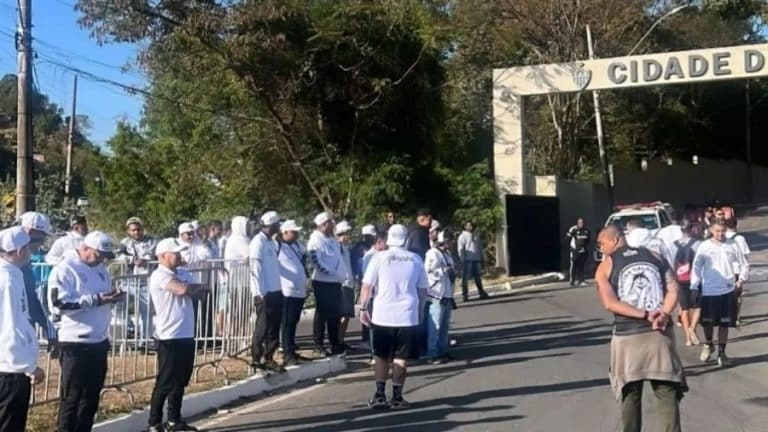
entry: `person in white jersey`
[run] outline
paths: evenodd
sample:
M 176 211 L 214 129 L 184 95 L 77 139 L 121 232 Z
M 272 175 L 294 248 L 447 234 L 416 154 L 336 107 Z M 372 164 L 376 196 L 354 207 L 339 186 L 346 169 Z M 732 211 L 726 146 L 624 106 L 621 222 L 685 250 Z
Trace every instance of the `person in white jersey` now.
M 281 287 L 284 298 L 284 304 L 281 328 L 281 344 L 284 356 L 283 366 L 292 366 L 304 359 L 296 353 L 296 343 L 295 339 L 297 326 L 299 322 L 307 293 L 306 251 L 298 240 L 298 234 L 301 230 L 294 220 L 287 220 L 281 224 L 280 233 L 276 240 L 278 259 L 280 267 L 280 279 Z
M 390 407 L 394 409 L 408 408 L 409 404 L 403 397 L 403 388 L 406 377 L 408 360 L 416 358 L 419 353 L 418 328 L 422 318 L 428 285 L 424 263 L 418 255 L 405 249 L 408 233 L 407 229 L 402 225 L 396 224 L 389 228 L 387 242 L 389 249 L 375 254 L 365 272 L 361 294 L 361 322 L 371 326 L 373 330 L 373 346 L 375 361 L 375 375 L 376 391 L 368 402 L 370 407 L 378 409 Z M 385 388 L 391 365 L 392 371 L 393 390 L 390 402 L 386 399 Z M 367 305 L 374 285 L 377 292 L 373 299 L 373 312 L 369 314 Z
M 311 235 L 307 245 L 308 255 L 314 268 L 311 276 L 312 282 L 312 287 L 316 303 L 316 310 L 313 323 L 314 354 L 320 358 L 327 355 L 324 345 L 325 332 L 327 328 L 329 342 L 331 346 L 331 354 L 341 354 L 345 352 L 344 347 L 340 344 L 339 337 L 340 312 L 342 299 L 342 284 L 347 278 L 346 269 L 340 245 L 334 236 L 334 221 L 331 215 L 325 211 L 315 217 L 314 221 L 317 228 Z
M 751 250 L 744 236 L 737 232 L 737 222 L 735 217 L 726 220 L 726 239 L 731 240 L 737 245 L 745 259 L 748 261 Z M 741 322 L 741 311 L 743 300 L 743 285 L 736 289 L 737 303 L 736 326 L 740 326 Z
M 449 344 L 448 331 L 452 312 L 453 286 L 453 281 L 455 277 L 455 271 L 452 260 L 447 253 L 447 245 L 444 232 L 439 232 L 436 241 L 425 257 L 425 265 L 429 286 L 427 293 L 427 314 L 426 318 L 427 326 L 427 357 L 434 364 L 440 364 L 446 361 Z
M 149 287 L 152 303 L 156 312 L 154 336 L 157 342 L 157 352 L 158 368 L 151 399 L 148 432 L 179 431 L 193 432 L 198 430 L 186 424 L 181 417 L 182 402 L 185 388 L 188 384 L 193 370 L 195 350 L 195 316 L 193 299 L 199 299 L 208 294 L 204 286 L 192 283 L 190 274 L 179 267 L 182 261 L 181 254 L 187 247 L 173 238 L 166 238 L 157 244 L 155 252 L 157 256 L 158 266 L 152 273 L 149 279 Z M 163 426 L 163 407 L 167 403 L 168 422 Z
M 66 254 L 61 262 L 54 267 L 48 281 L 50 299 L 54 311 L 59 318 L 60 363 L 61 371 L 61 400 L 59 405 L 58 432 L 69 432 L 90 431 L 97 411 L 107 369 L 107 358 L 109 347 L 109 329 L 111 316 L 110 304 L 124 301 L 126 292 L 112 289 L 111 279 L 104 263 L 114 258 L 114 243 L 111 237 L 101 231 L 93 231 L 87 235 L 77 249 Z
M 29 319 L 29 311 L 24 280 L 21 268 L 30 261 L 31 254 L 29 249 L 30 237 L 20 226 L 0 231 L 0 344 L 2 348 L 0 352 L 0 431 L 5 432 L 25 431 L 32 384 L 31 380 L 40 381 L 44 378 L 43 371 L 37 366 L 38 356 L 38 343 L 34 328 Z
M 87 222 L 85 216 L 76 216 L 71 219 L 70 226 L 71 230 L 63 236 L 54 241 L 45 257 L 45 262 L 52 265 L 58 264 L 67 252 L 74 250 L 81 244 L 88 231 Z
M 279 337 L 284 305 L 284 298 L 281 287 L 280 270 L 276 246 L 273 238 L 280 230 L 280 217 L 276 211 L 268 211 L 261 216 L 261 231 L 253 237 L 250 246 L 250 288 L 254 303 L 256 318 L 251 347 L 252 361 L 252 370 L 283 372 L 283 368 L 275 362 L 273 357 L 279 345 Z
M 725 235 L 726 229 L 724 220 L 718 218 L 710 225 L 712 236 L 698 247 L 693 263 L 693 273 L 691 277 L 691 293 L 694 297 L 700 294 L 701 316 L 701 324 L 704 330 L 706 341 L 700 356 L 702 362 L 709 362 L 714 347 L 713 342 L 714 327 L 718 326 L 718 352 L 717 361 L 719 366 L 723 367 L 731 364 L 726 352 L 729 328 L 736 326 L 737 303 L 736 292 L 748 278 L 749 266 L 740 249 L 733 240 L 728 240 Z

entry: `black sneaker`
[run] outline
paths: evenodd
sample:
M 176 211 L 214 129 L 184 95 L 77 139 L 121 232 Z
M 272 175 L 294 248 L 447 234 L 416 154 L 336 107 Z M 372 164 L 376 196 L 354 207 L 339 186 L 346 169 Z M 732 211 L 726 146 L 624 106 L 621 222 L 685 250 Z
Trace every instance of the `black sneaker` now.
M 284 367 L 295 366 L 299 364 L 299 363 L 298 359 L 294 356 L 289 356 L 291 357 L 285 357 L 283 364 Z
M 165 432 L 198 432 L 198 429 L 194 427 L 189 425 L 185 421 L 181 421 L 176 423 L 172 422 L 167 422 Z
M 149 426 L 146 430 L 146 432 L 165 432 L 165 430 L 162 424 L 156 424 L 158 425 Z
M 399 398 L 393 398 L 390 404 L 390 406 L 393 410 L 402 409 L 406 409 L 410 408 L 410 403 L 405 400 L 405 399 L 401 397 Z
M 334 347 L 333 346 L 331 353 L 333 355 L 337 355 L 346 354 L 347 349 L 346 349 L 344 345 L 339 345 Z
M 377 393 L 372 396 L 372 397 L 368 402 L 368 407 L 375 409 L 388 409 L 390 406 L 386 398 L 386 395 Z
M 265 373 L 267 372 L 267 368 L 265 364 L 261 363 L 251 363 L 250 366 L 250 373 L 252 374 L 261 373 Z
M 482 301 L 483 300 L 489 299 L 491 297 L 486 293 L 484 292 L 479 295 L 479 297 Z

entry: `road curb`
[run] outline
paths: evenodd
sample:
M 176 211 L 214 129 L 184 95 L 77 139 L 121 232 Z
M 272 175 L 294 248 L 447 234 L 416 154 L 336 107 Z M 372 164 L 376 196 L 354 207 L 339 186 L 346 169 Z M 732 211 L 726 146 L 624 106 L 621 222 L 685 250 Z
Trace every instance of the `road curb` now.
M 509 281 L 502 284 L 496 284 L 485 287 L 485 291 L 490 294 L 497 293 L 505 293 L 519 288 L 523 288 L 540 284 L 566 280 L 564 274 L 555 272 L 553 272 L 525 278 L 513 281 Z M 470 296 L 477 295 L 478 291 L 475 289 L 470 289 L 469 292 Z M 461 294 L 460 290 L 454 294 L 462 295 Z
M 295 384 L 302 381 L 311 380 L 345 370 L 347 365 L 345 356 L 334 356 L 327 359 L 319 360 L 287 368 L 286 373 L 266 377 L 260 376 L 252 376 L 231 385 L 216 389 L 185 396 L 183 403 L 182 414 L 183 418 L 189 418 L 220 407 L 243 397 L 252 396 Z M 146 429 L 149 413 L 149 406 L 119 417 L 96 424 L 92 429 L 96 432 L 134 432 Z

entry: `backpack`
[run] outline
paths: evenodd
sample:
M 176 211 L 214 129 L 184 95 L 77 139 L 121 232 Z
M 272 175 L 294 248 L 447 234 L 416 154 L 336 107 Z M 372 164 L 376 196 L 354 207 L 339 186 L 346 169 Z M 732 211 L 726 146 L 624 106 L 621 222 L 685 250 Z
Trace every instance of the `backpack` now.
M 692 246 L 694 242 L 693 240 L 689 240 L 685 245 L 679 241 L 674 242 L 677 248 L 677 251 L 674 260 L 674 270 L 677 282 L 687 284 L 691 282 L 692 264 L 695 256 L 695 252 Z

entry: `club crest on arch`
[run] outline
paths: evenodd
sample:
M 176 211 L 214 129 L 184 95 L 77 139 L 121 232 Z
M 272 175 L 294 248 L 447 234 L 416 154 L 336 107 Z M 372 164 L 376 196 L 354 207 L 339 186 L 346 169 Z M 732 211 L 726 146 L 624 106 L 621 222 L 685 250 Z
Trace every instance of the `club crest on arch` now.
M 578 88 L 581 91 L 587 87 L 591 81 L 592 75 L 592 71 L 585 67 L 583 63 L 577 63 L 573 65 L 571 70 L 571 74 L 573 82 Z

